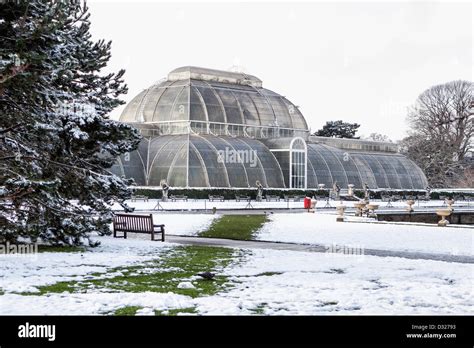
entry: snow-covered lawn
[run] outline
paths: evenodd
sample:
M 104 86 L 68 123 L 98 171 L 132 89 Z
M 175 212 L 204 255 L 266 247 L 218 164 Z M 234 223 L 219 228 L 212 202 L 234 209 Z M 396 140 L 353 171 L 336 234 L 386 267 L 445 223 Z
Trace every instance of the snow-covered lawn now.
M 56 283 L 60 281 L 67 281 L 71 280 L 78 281 L 83 279 L 92 273 L 101 273 L 108 277 L 112 277 L 117 274 L 109 272 L 110 267 L 131 266 L 150 260 L 158 258 L 160 254 L 172 248 L 172 243 L 150 243 L 130 238 L 126 240 L 102 237 L 92 238 L 101 241 L 101 245 L 89 251 L 68 253 L 62 252 L 45 252 L 29 255 L 0 254 L 0 291 L 7 292 L 38 292 L 37 287 Z M 3 303 L 0 296 L 0 305 Z
M 157 213 L 153 215 L 153 220 L 155 224 L 165 224 L 166 234 L 179 235 L 195 235 L 202 231 L 206 230 L 211 224 L 214 219 L 219 217 L 219 215 L 207 214 L 186 214 L 164 213 Z
M 352 256 L 331 254 L 273 250 L 253 250 L 245 262 L 226 271 L 237 284 L 233 290 L 208 298 L 200 298 L 196 307 L 200 313 L 211 314 L 250 314 L 255 312 L 268 315 L 297 314 L 430 314 L 472 314 L 474 307 L 473 285 L 474 277 L 474 264 L 456 264 L 436 261 L 414 260 L 388 257 L 384 258 L 372 256 Z
M 44 315 L 95 314 L 112 313 L 121 308 L 133 306 L 139 307 L 137 314 L 154 314 L 155 309 L 165 314 L 169 310 L 193 308 L 197 314 L 413 314 L 469 314 L 474 310 L 473 281 L 474 265 L 421 260 L 368 256 L 352 256 L 329 253 L 309 253 L 305 252 L 257 249 L 240 251 L 234 263 L 222 270 L 220 274 L 228 277 L 229 287 L 213 295 L 194 298 L 171 291 L 165 292 L 144 291 L 139 293 L 123 291 L 111 292 L 106 288 L 91 288 L 81 293 L 50 293 L 41 295 L 16 293 L 23 291 L 32 292 L 38 286 L 72 279 L 109 278 L 117 275 L 106 270 L 119 265 L 137 265 L 155 258 L 166 257 L 165 252 L 172 251 L 175 245 L 134 239 L 119 240 L 108 237 L 96 237 L 103 243 L 100 247 L 81 253 L 40 253 L 33 259 L 4 255 L 0 264 L 1 283 L 0 314 L 40 314 Z M 194 276 L 178 284 L 178 288 L 197 284 Z
M 13 294 L 6 294 L 0 297 L 0 315 L 95 315 L 107 313 L 112 313 L 121 308 L 132 306 L 142 307 L 148 309 L 164 310 L 171 309 L 187 308 L 191 306 L 192 302 L 192 298 L 182 295 L 171 293 L 147 292 L 138 293 L 132 292 L 128 293 L 124 292 L 119 293 L 93 292 L 86 293 L 65 293 L 59 294 L 55 293 L 39 296 L 28 296 Z M 152 310 L 145 314 L 154 315 L 154 311 Z
M 425 226 L 379 222 L 367 223 L 336 222 L 336 216 L 331 214 L 317 213 L 305 213 L 303 214 L 271 214 L 269 223 L 265 224 L 257 236 L 258 240 L 303 243 L 329 245 L 350 246 L 368 249 L 375 249 L 437 253 L 460 255 L 474 255 L 474 228 L 443 228 L 436 226 Z M 353 216 L 349 221 L 358 221 Z

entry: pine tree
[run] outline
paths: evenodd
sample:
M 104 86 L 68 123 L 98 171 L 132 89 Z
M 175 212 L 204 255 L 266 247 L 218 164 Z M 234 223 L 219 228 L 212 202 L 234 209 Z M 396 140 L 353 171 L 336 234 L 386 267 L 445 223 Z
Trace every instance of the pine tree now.
M 113 74 L 100 74 L 111 57 L 111 43 L 102 40 L 95 43 L 91 39 L 88 7 L 80 1 L 36 1 L 7 1 L 0 4 L 0 242 L 33 241 L 41 240 L 53 244 L 78 245 L 87 242 L 93 244 L 89 233 L 108 234 L 112 217 L 111 204 L 118 202 L 129 212 L 124 200 L 130 196 L 129 181 L 112 175 L 108 170 L 118 156 L 136 148 L 140 139 L 138 132 L 132 127 L 109 119 L 108 115 L 112 109 L 123 103 L 118 97 L 128 90 L 122 79 L 124 71 Z
M 356 123 L 350 123 L 344 122 L 341 120 L 336 121 L 327 121 L 323 128 L 314 133 L 314 135 L 319 136 L 327 137 L 346 138 L 358 139 L 360 137 L 354 137 L 360 125 Z

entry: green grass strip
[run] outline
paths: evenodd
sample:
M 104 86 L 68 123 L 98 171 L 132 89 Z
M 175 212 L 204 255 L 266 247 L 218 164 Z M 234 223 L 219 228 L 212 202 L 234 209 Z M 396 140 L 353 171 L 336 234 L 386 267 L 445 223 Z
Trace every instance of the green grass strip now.
M 200 246 L 180 246 L 163 253 L 160 258 L 143 264 L 129 267 L 110 268 L 110 273 L 120 272 L 122 274 L 112 277 L 104 277 L 105 274 L 90 274 L 95 278 L 76 281 L 65 281 L 38 287 L 40 293 L 21 293 L 25 295 L 40 295 L 50 293 L 60 293 L 64 292 L 75 293 L 83 293 L 89 290 L 104 290 L 108 292 L 171 292 L 190 296 L 194 298 L 214 294 L 221 290 L 227 282 L 227 277 L 218 273 L 233 260 L 235 250 L 228 248 Z M 195 287 L 194 289 L 178 289 L 178 284 L 184 281 L 190 281 L 190 278 L 203 271 L 208 271 L 216 273 L 215 279 L 211 281 L 199 278 L 191 280 Z
M 208 230 L 204 231 L 199 234 L 200 237 L 217 238 L 240 240 L 254 240 L 258 231 L 268 220 L 267 215 L 223 215 L 212 223 Z

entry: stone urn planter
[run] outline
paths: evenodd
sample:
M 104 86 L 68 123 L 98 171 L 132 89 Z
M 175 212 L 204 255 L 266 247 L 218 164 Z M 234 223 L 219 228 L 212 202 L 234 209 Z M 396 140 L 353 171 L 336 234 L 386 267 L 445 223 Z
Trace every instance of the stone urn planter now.
M 379 205 L 377 204 L 367 204 L 366 208 L 368 209 L 368 216 L 372 218 L 377 218 L 377 214 L 375 212 L 379 207 Z
M 444 227 L 448 225 L 450 221 L 446 220 L 446 217 L 451 215 L 452 211 L 452 210 L 448 208 L 446 209 L 438 209 L 436 210 L 436 214 L 439 216 L 441 216 L 441 220 L 438 222 L 438 226 Z
M 354 203 L 354 207 L 356 208 L 356 212 L 355 215 L 358 216 L 362 216 L 363 212 L 364 209 L 367 203 L 365 201 L 362 201 Z

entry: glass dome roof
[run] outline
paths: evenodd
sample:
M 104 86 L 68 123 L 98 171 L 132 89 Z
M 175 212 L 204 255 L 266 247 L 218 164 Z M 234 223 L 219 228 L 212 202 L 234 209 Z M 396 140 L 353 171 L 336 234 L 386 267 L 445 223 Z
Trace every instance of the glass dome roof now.
M 308 131 L 307 124 L 302 114 L 296 106 L 284 97 L 272 91 L 261 87 L 261 81 L 254 76 L 238 73 L 191 67 L 183 67 L 172 71 L 168 76 L 167 80 L 152 86 L 138 94 L 126 107 L 122 113 L 119 121 L 128 122 L 151 123 L 187 121 L 207 122 L 227 124 L 280 127 Z

